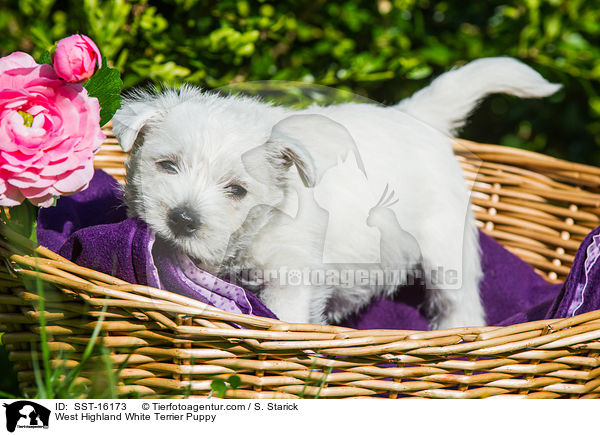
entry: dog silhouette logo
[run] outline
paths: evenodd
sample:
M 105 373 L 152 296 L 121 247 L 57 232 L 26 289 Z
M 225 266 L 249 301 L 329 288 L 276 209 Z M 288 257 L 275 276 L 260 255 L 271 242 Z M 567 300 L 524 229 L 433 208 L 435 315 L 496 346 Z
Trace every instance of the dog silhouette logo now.
M 51 411 L 45 407 L 32 401 L 22 400 L 7 404 L 3 404 L 6 412 L 6 427 L 9 432 L 14 432 L 16 428 L 48 428 Z

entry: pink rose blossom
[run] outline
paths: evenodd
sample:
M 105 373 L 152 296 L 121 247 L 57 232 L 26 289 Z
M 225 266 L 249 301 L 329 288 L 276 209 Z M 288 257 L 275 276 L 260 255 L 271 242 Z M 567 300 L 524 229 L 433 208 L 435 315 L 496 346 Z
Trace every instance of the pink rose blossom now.
M 16 206 L 26 198 L 35 205 L 46 207 L 52 205 L 55 196 L 71 194 L 86 188 L 93 174 L 93 156 L 98 150 L 105 137 L 100 128 L 100 107 L 96 98 L 89 97 L 86 90 L 80 85 L 67 83 L 59 79 L 50 65 L 38 65 L 29 54 L 17 52 L 0 59 L 0 206 Z
M 59 41 L 53 59 L 53 65 L 57 75 L 66 81 L 72 83 L 80 82 L 89 79 L 95 72 L 96 64 L 100 68 L 102 64 L 100 51 L 94 42 L 88 37 L 84 35 L 73 35 Z

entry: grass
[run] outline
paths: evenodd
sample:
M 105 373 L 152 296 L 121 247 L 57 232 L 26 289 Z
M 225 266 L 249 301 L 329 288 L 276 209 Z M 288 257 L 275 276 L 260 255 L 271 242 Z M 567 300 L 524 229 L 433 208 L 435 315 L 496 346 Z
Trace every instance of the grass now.
M 299 397 L 301 398 L 305 398 L 306 390 L 308 386 L 313 386 L 318 387 L 317 393 L 315 395 L 314 399 L 319 399 L 322 389 L 326 383 L 326 380 L 332 370 L 331 366 L 324 370 L 316 370 L 316 363 L 317 361 L 315 357 L 312 362 L 309 371 L 309 373 Z M 320 373 L 324 375 L 320 377 L 320 379 L 315 381 L 311 381 L 311 377 L 312 373 Z M 319 355 L 319 348 L 315 356 Z
M 128 364 L 129 354 L 117 368 L 113 363 L 110 349 L 101 344 L 102 325 L 106 314 L 107 305 L 103 306 L 101 313 L 89 339 L 80 356 L 59 351 L 54 359 L 48 343 L 45 297 L 45 283 L 38 277 L 34 280 L 23 280 L 26 287 L 40 296 L 37 308 L 39 313 L 40 343 L 30 342 L 31 356 L 36 388 L 35 394 L 29 394 L 19 390 L 17 376 L 4 346 L 0 344 L 0 398 L 59 399 L 103 398 L 108 399 L 125 398 L 118 391 L 120 373 Z M 319 387 L 314 397 L 318 399 L 332 369 L 316 370 L 316 360 L 313 360 L 300 398 L 304 398 L 307 387 Z M 228 390 L 237 388 L 242 384 L 239 375 L 232 375 L 225 380 L 220 378 L 212 380 L 209 396 L 224 398 Z M 83 371 L 90 368 L 98 373 L 92 377 L 91 384 L 81 382 L 79 378 Z M 192 394 L 191 383 L 183 392 L 183 396 L 187 398 Z M 78 359 L 79 363 L 74 367 L 68 368 L 67 362 L 72 359 Z M 318 380 L 312 381 L 311 376 L 314 371 L 323 374 Z M 130 394 L 125 397 L 140 397 Z
M 2 375 L 0 379 L 0 398 L 14 399 L 18 398 L 41 399 L 70 399 L 93 398 L 114 399 L 123 398 L 118 392 L 118 381 L 120 371 L 126 367 L 129 357 L 115 369 L 110 357 L 110 350 L 105 346 L 98 344 L 101 331 L 101 326 L 106 308 L 104 306 L 103 313 L 98 322 L 82 355 L 80 363 L 72 369 L 67 369 L 66 363 L 70 355 L 59 352 L 57 360 L 62 359 L 63 363 L 53 365 L 47 342 L 40 343 L 42 350 L 42 361 L 40 365 L 35 347 L 35 343 L 31 342 L 32 356 L 32 362 L 35 375 L 37 391 L 34 395 L 23 394 L 19 389 L 17 378 L 4 346 L 0 345 L 0 368 Z M 327 376 L 331 373 L 331 367 L 322 371 L 316 369 L 316 360 L 313 360 L 310 370 L 299 398 L 305 398 L 306 388 L 310 386 L 319 387 L 314 399 L 318 399 L 325 384 Z M 227 380 L 215 379 L 211 382 L 211 390 L 208 397 L 215 397 L 224 398 L 228 390 L 237 388 L 242 384 L 239 375 L 232 375 Z M 102 382 L 95 382 L 90 386 L 78 382 L 78 377 L 94 355 L 101 363 L 101 367 L 95 367 L 98 371 L 98 378 Z M 46 325 L 41 321 L 40 337 L 47 336 L 45 329 Z M 316 380 L 311 380 L 311 373 L 321 373 L 325 375 Z M 189 397 L 192 392 L 189 386 L 184 392 L 184 398 Z
M 116 372 L 111 360 L 109 350 L 104 346 L 98 344 L 107 307 L 104 305 L 95 327 L 77 365 L 69 370 L 66 365 L 70 355 L 59 352 L 57 360 L 63 363 L 52 364 L 51 352 L 48 343 L 44 284 L 38 276 L 34 282 L 24 280 L 25 287 L 31 290 L 35 290 L 40 297 L 37 308 L 39 313 L 41 360 L 41 366 L 36 342 L 30 342 L 31 355 L 36 387 L 36 394 L 30 395 L 19 390 L 17 377 L 4 346 L 0 344 L 0 365 L 3 375 L 0 379 L 0 397 L 13 398 L 21 397 L 43 399 L 67 399 L 89 397 L 92 392 L 94 398 L 118 398 L 117 389 L 117 382 L 120 372 L 126 365 L 129 358 L 125 359 Z M 104 388 L 97 388 L 98 383 L 92 385 L 92 389 L 78 381 L 78 377 L 94 356 L 99 358 L 102 363 L 101 369 L 103 377 L 98 375 L 97 379 L 105 379 Z
M 32 395 L 19 391 L 17 378 L 4 346 L 0 346 L 0 366 L 3 370 L 1 385 L 0 397 L 9 398 L 56 399 L 98 398 L 109 399 L 122 398 L 117 389 L 120 372 L 125 368 L 129 359 L 129 355 L 116 369 L 110 357 L 110 350 L 99 342 L 106 307 L 104 307 L 101 315 L 82 354 L 79 364 L 72 368 L 67 368 L 67 362 L 72 355 L 59 352 L 55 360 L 63 362 L 52 365 L 53 359 L 46 340 L 46 326 L 44 321 L 40 320 L 41 354 L 41 365 L 36 350 L 36 343 L 31 342 L 32 363 L 36 384 L 36 393 Z M 83 370 L 92 366 L 94 357 L 97 363 L 94 368 L 98 373 L 91 385 L 80 382 L 79 377 Z

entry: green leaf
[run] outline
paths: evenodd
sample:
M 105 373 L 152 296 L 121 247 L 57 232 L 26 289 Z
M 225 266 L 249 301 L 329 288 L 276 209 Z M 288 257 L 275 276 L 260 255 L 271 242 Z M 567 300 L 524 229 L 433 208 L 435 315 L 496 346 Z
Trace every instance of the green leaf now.
M 407 73 L 407 78 L 413 80 L 418 80 L 423 79 L 427 77 L 432 73 L 432 69 L 430 66 L 426 65 L 422 65 L 422 66 L 417 67 Z
M 211 382 L 211 389 L 216 392 L 218 397 L 223 398 L 225 397 L 226 392 L 228 388 L 225 382 L 221 379 L 216 379 Z
M 593 98 L 590 98 L 588 104 L 589 102 L 590 107 L 595 115 L 598 116 L 600 115 L 600 97 L 592 97 Z
M 116 111 L 120 108 L 121 102 L 121 90 L 123 83 L 118 70 L 113 68 L 108 67 L 107 59 L 103 57 L 103 65 L 84 85 L 90 96 L 98 99 L 101 109 L 100 115 L 101 119 L 100 122 L 101 127 L 111 120 Z
M 229 385 L 230 383 L 231 388 L 235 389 L 239 387 L 241 384 L 241 378 L 237 375 L 233 375 L 228 378 Z
M 24 200 L 21 204 L 11 207 L 9 212 L 11 218 L 7 218 L 3 209 L 2 214 L 3 220 L 6 220 L 10 227 L 19 234 L 26 237 L 36 243 L 36 228 L 38 211 L 39 211 L 38 207 L 32 204 L 28 200 Z
M 48 50 L 45 50 L 39 58 L 38 63 L 41 64 L 52 64 L 50 53 Z

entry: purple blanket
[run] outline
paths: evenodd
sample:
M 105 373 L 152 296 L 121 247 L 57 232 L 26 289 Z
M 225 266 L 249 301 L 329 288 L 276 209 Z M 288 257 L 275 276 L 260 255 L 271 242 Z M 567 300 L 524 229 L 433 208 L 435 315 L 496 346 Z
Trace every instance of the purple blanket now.
M 39 243 L 80 265 L 113 275 L 126 281 L 166 289 L 201 301 L 231 312 L 270 317 L 275 317 L 253 293 L 215 277 L 199 269 L 186 257 L 177 253 L 163 241 L 155 238 L 153 232 L 140 220 L 127 217 L 117 182 L 103 171 L 97 170 L 88 189 L 72 196 L 61 198 L 55 207 L 40 210 L 37 233 Z M 509 252 L 487 235 L 480 233 L 485 275 L 482 286 L 482 297 L 489 325 L 505 325 L 555 317 L 566 317 L 600 308 L 600 229 L 596 229 L 587 237 L 578 251 L 572 270 L 564 285 L 548 284 L 527 264 Z M 343 326 L 361 329 L 381 328 L 427 330 L 427 320 L 419 308 L 423 301 L 424 292 L 419 287 L 405 287 L 392 299 L 383 298 L 375 301 L 360 313 L 345 320 Z

